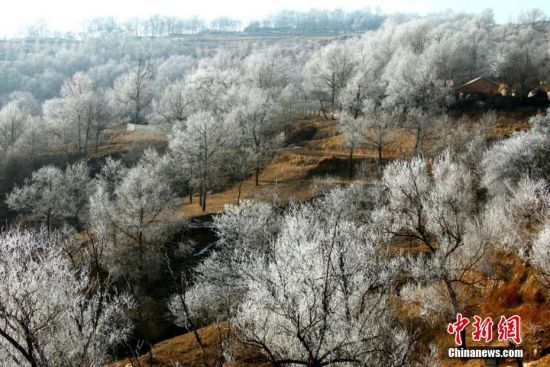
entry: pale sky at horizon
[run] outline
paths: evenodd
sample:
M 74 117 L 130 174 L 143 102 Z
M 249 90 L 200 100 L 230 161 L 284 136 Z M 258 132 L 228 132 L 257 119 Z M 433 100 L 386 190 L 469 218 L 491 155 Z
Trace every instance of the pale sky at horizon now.
M 352 10 L 361 9 L 369 6 L 373 8 L 379 6 L 384 13 L 401 12 L 412 12 L 422 14 L 450 9 L 456 11 L 479 12 L 487 8 L 493 8 L 497 22 L 503 22 L 518 14 L 523 9 L 540 8 L 550 17 L 550 0 L 434 0 L 416 1 L 394 0 L 279 0 L 275 1 L 227 0 L 184 0 L 179 2 L 172 0 L 101 0 L 87 1 L 65 0 L 15 0 L 3 6 L 0 16 L 0 36 L 15 36 L 26 26 L 40 19 L 46 20 L 52 30 L 80 32 L 84 20 L 100 16 L 112 16 L 120 20 L 135 17 L 146 17 L 157 14 L 167 16 L 185 17 L 196 16 L 209 20 L 219 16 L 228 16 L 247 21 L 264 17 L 284 9 L 300 10 L 319 9 L 337 9 Z

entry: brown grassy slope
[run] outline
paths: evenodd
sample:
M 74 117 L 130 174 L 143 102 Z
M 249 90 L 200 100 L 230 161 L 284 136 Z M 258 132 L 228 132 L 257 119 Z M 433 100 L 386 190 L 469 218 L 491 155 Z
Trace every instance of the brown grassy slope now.
M 167 144 L 167 135 L 159 132 L 139 131 L 126 131 L 125 126 L 119 126 L 104 131 L 101 136 L 97 151 L 95 148 L 95 142 L 89 142 L 86 156 L 81 158 L 91 159 L 101 157 L 112 154 L 120 154 L 133 151 L 138 152 L 142 151 L 149 147 L 159 148 Z M 58 145 L 49 145 L 39 146 L 35 148 L 34 155 L 61 154 L 67 153 L 70 154 L 78 154 L 75 144 L 66 145 L 60 144 Z
M 471 338 L 472 326 L 468 325 L 467 343 L 471 346 L 506 346 L 506 343 L 497 341 L 497 326 L 500 316 L 508 317 L 516 314 L 522 317 L 521 328 L 522 344 L 518 347 L 524 350 L 524 360 L 533 362 L 524 366 L 550 366 L 550 334 L 546 331 L 550 329 L 550 292 L 537 279 L 532 269 L 515 255 L 498 253 L 490 260 L 496 263 L 492 279 L 484 279 L 480 293 L 471 295 L 469 299 L 469 308 L 464 314 L 472 320 L 474 314 L 483 317 L 491 317 L 495 323 L 493 331 L 493 342 L 489 344 L 481 342 L 473 342 Z M 433 335 L 444 357 L 448 347 L 454 346 L 454 341 L 452 336 L 446 333 L 445 325 L 440 325 Z M 477 366 L 484 366 L 478 361 L 472 360 L 467 363 L 459 360 L 443 358 L 442 367 Z M 516 366 L 515 362 L 511 360 L 503 365 L 507 366 Z
M 93 147 L 89 148 L 89 154 L 92 156 L 102 156 L 113 153 L 117 153 L 135 150 L 144 149 L 149 146 L 158 148 L 159 147 L 167 144 L 167 135 L 159 132 L 139 131 L 127 131 L 122 128 L 118 129 L 111 129 L 105 132 L 103 141 L 99 144 L 97 153 Z
M 241 199 L 260 198 L 266 199 L 275 194 L 284 202 L 306 200 L 314 195 L 314 181 L 331 174 L 339 174 L 340 178 L 339 182 L 346 182 L 349 149 L 344 136 L 338 131 L 337 120 L 326 120 L 322 118 L 299 120 L 293 128 L 294 132 L 313 127 L 317 130 L 311 140 L 302 141 L 292 146 L 274 152 L 271 161 L 261 172 L 259 186 L 255 186 L 253 177 L 243 183 L 242 188 Z M 183 198 L 180 214 L 187 217 L 222 212 L 225 204 L 236 203 L 238 195 L 238 185 L 233 185 L 223 191 L 210 193 L 207 198 L 207 206 L 205 214 L 200 208 L 197 194 L 193 199 L 193 203 L 189 204 L 188 198 Z M 413 130 L 404 128 L 389 129 L 387 137 L 387 144 L 383 153 L 383 160 L 401 157 L 408 157 L 414 154 L 415 134 Z M 490 131 L 491 138 L 496 139 L 527 127 L 525 119 L 516 120 L 505 115 L 499 117 L 499 124 Z M 356 148 L 353 155 L 354 162 L 367 159 L 373 164 L 377 158 L 377 153 L 374 149 Z M 455 126 L 449 126 L 448 130 L 440 134 L 441 139 L 430 141 L 431 145 L 441 146 L 441 140 L 445 134 L 450 134 L 455 130 Z M 451 125 L 457 122 L 451 121 Z
M 250 178 L 243 183 L 241 199 L 260 198 L 266 199 L 275 194 L 284 202 L 307 200 L 314 195 L 314 181 L 319 179 L 315 176 L 322 177 L 335 171 L 346 171 L 349 150 L 344 137 L 337 131 L 337 121 L 321 119 L 298 121 L 294 130 L 298 130 L 315 125 L 317 131 L 312 139 L 274 152 L 272 160 L 261 172 L 259 186 L 255 186 L 254 179 Z M 393 158 L 411 153 L 414 146 L 414 135 L 405 129 L 395 129 L 390 132 L 395 138 L 396 144 L 392 144 L 384 153 L 384 158 Z M 224 205 L 236 203 L 238 195 L 238 185 L 233 185 L 222 192 L 210 193 L 207 198 L 207 208 L 206 213 L 217 213 L 223 211 Z M 184 198 L 181 210 L 181 214 L 185 216 L 193 216 L 204 214 L 198 204 L 198 195 L 193 198 L 193 204 L 189 204 L 188 198 Z M 357 149 L 354 153 L 354 162 L 364 159 L 373 160 L 377 155 L 376 151 L 364 149 Z
M 219 367 L 219 359 L 222 354 L 222 340 L 227 337 L 229 331 L 228 322 L 223 322 L 218 325 L 212 325 L 196 330 L 203 344 L 204 349 L 203 353 L 194 334 L 190 333 L 184 334 L 158 343 L 153 347 L 152 360 L 150 354 L 131 359 L 128 358 L 109 364 L 108 367 L 132 367 L 132 362 L 134 366 L 147 367 L 173 367 L 176 362 L 183 366 L 207 366 Z M 242 346 L 236 344 L 230 347 L 229 352 L 231 355 L 231 362 L 223 364 L 227 367 L 267 367 L 267 364 L 261 362 L 257 351 L 253 351 Z
M 283 202 L 307 200 L 314 195 L 314 180 L 337 171 L 341 177 L 340 182 L 346 182 L 347 164 L 349 149 L 344 136 L 338 130 L 336 120 L 326 120 L 321 118 L 298 120 L 293 128 L 294 132 L 313 127 L 317 130 L 311 140 L 301 141 L 294 145 L 274 152 L 271 161 L 261 172 L 259 186 L 255 186 L 252 177 L 243 183 L 241 199 L 259 198 L 267 199 L 276 194 Z M 99 146 L 98 152 L 94 151 L 93 147 L 89 147 L 89 158 L 100 157 L 109 154 L 139 151 L 149 147 L 161 148 L 167 144 L 167 134 L 144 131 L 127 131 L 122 128 L 105 131 L 103 142 Z M 390 129 L 387 136 L 388 143 L 383 152 L 383 159 L 411 156 L 414 152 L 415 136 L 411 129 L 399 128 L 401 129 Z M 208 193 L 206 214 L 221 212 L 226 204 L 236 203 L 238 195 L 238 185 L 235 184 L 220 192 Z M 496 138 L 527 127 L 524 119 L 519 121 L 508 116 L 500 116 L 498 126 L 493 129 L 492 135 Z M 188 198 L 182 199 L 182 205 L 179 214 L 188 218 L 204 214 L 198 204 L 198 196 L 194 195 L 193 204 L 189 204 Z M 359 148 L 354 151 L 354 162 L 366 159 L 374 163 L 378 153 L 371 149 Z M 454 128 L 449 126 L 450 133 Z M 432 141 L 431 144 L 439 144 Z

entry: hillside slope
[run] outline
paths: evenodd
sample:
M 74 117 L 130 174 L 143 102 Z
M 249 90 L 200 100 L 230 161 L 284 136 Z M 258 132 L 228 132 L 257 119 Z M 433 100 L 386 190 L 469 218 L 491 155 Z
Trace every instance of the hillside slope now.
M 348 148 L 344 137 L 338 131 L 335 120 L 314 119 L 298 121 L 292 136 L 298 137 L 284 148 L 275 152 L 273 160 L 263 170 L 260 177 L 260 185 L 256 187 L 252 178 L 244 182 L 241 188 L 241 199 L 259 197 L 267 200 L 276 194 L 282 201 L 307 200 L 318 194 L 318 186 L 324 183 L 347 183 Z M 472 304 L 478 305 L 468 310 L 470 318 L 475 314 L 497 318 L 501 315 L 521 314 L 524 319 L 523 325 L 525 360 L 530 362 L 524 366 L 537 367 L 550 365 L 550 334 L 544 332 L 550 329 L 550 311 L 543 286 L 537 281 L 530 268 L 518 258 L 503 254 L 496 254 L 497 271 L 500 280 L 485 279 L 480 291 L 471 294 Z M 161 342 L 153 346 L 152 359 L 150 355 L 140 356 L 138 365 L 134 360 L 134 366 L 173 366 L 176 362 L 183 366 L 205 366 L 205 357 L 211 362 L 213 357 L 218 357 L 222 348 L 221 337 L 228 334 L 228 323 L 204 327 L 198 331 L 206 350 L 202 351 L 193 333 L 184 334 Z M 395 129 L 390 131 L 391 141 L 384 152 L 384 159 L 414 155 L 414 132 L 407 129 Z M 263 362 L 258 357 L 258 351 L 243 348 L 236 343 L 228 350 L 231 357 L 223 366 L 261 366 Z M 220 213 L 226 204 L 236 203 L 238 195 L 238 185 L 233 185 L 224 191 L 210 193 L 208 198 L 207 213 Z M 504 116 L 492 130 L 491 137 L 497 139 L 528 126 L 524 119 L 511 119 Z M 431 328 L 425 344 L 434 341 L 438 346 L 443 357 L 447 349 L 453 345 L 452 337 L 447 334 L 443 324 Z M 178 212 L 181 216 L 190 217 L 202 215 L 197 196 L 192 204 L 185 197 Z M 368 161 L 371 169 L 375 168 L 377 152 L 366 149 L 357 149 L 354 153 L 354 162 Z M 483 362 L 476 360 L 469 361 L 444 359 L 441 366 L 450 367 L 467 366 L 472 367 L 483 366 Z M 129 358 L 110 365 L 112 366 L 132 366 Z M 434 146 L 442 141 L 433 141 Z

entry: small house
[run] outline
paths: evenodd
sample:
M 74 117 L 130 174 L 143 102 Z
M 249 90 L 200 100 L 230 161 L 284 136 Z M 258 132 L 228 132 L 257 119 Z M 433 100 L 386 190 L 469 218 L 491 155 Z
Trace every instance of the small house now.
M 467 95 L 472 95 L 487 94 L 494 95 L 500 93 L 500 88 L 499 84 L 491 81 L 481 76 L 480 76 L 457 87 L 457 92 L 458 90 L 460 96 L 463 97 Z

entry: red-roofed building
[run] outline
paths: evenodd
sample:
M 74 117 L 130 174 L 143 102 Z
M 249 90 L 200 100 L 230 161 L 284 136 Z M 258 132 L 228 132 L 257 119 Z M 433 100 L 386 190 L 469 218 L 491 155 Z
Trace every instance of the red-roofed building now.
M 457 89 L 461 96 L 464 96 L 468 94 L 499 94 L 499 84 L 491 81 L 481 76 L 468 82 L 461 85 Z

